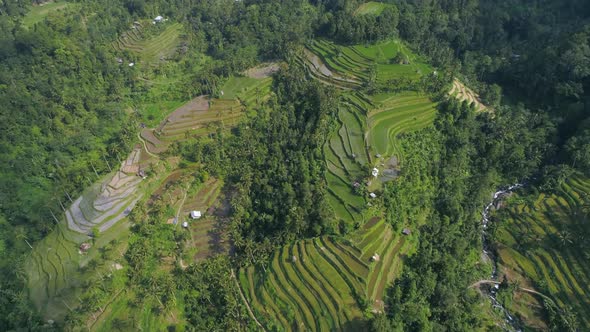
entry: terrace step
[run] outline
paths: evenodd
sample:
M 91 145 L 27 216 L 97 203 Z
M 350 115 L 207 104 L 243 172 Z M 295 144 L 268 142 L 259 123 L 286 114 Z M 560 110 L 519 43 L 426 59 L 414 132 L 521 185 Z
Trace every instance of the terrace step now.
M 123 199 L 124 199 L 133 193 L 136 189 L 136 187 L 130 187 L 124 192 L 120 195 L 112 196 L 102 196 L 95 200 L 93 205 L 95 209 L 101 212 L 105 212 L 109 210 L 112 206 L 112 204 Z

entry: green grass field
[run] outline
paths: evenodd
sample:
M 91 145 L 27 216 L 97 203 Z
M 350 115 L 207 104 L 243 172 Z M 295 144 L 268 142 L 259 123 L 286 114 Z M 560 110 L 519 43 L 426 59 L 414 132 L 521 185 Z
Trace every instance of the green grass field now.
M 48 2 L 41 5 L 32 6 L 29 12 L 25 16 L 23 20 L 24 26 L 31 28 L 36 24 L 40 22 L 51 13 L 59 11 L 68 8 L 72 8 L 78 5 L 78 4 L 61 1 L 55 1 L 51 2 Z
M 378 15 L 382 13 L 385 8 L 387 8 L 388 4 L 381 3 L 381 2 L 370 1 L 368 2 L 363 4 L 358 7 L 354 14 L 357 15 L 368 15 L 366 14 L 374 15 Z
M 513 199 L 513 203 L 509 205 L 506 218 L 502 219 L 497 231 L 498 249 L 501 267 L 500 272 L 551 297 L 559 307 L 571 306 L 577 317 L 581 330 L 590 329 L 590 278 L 589 252 L 590 227 L 585 209 L 588 203 L 587 194 L 590 190 L 590 179 L 576 173 L 563 182 L 556 194 L 542 194 L 533 202 L 526 203 L 518 197 Z M 521 315 L 529 325 L 539 326 L 540 317 L 526 308 L 532 307 L 533 298 L 529 296 L 515 302 L 513 310 Z
M 317 331 L 343 330 L 354 331 L 365 328 L 361 323 L 354 323 L 356 319 L 361 319 L 363 315 L 357 299 L 368 299 L 369 307 L 380 308 L 385 288 L 399 273 L 402 254 L 408 251 L 404 240 L 397 235 L 393 235 L 391 228 L 382 221 L 372 220 L 356 234 L 356 238 L 363 239 L 367 236 L 371 237 L 366 248 L 361 246 L 362 239 L 358 242 L 335 238 L 324 237 L 299 241 L 276 252 L 269 267 L 251 266 L 240 270 L 239 275 L 240 284 L 257 318 L 271 331 L 274 327 L 280 330 L 292 330 L 307 329 Z M 382 258 L 377 262 L 371 262 L 370 258 L 377 251 Z M 366 252 L 372 253 L 367 257 Z

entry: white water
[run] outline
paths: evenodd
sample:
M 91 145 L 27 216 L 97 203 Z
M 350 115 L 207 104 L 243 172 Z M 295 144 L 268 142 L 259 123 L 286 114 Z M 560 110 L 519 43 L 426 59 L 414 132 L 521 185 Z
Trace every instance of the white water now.
M 523 187 L 523 184 L 517 183 L 507 188 L 494 193 L 492 201 L 486 205 L 482 213 L 482 224 L 483 254 L 492 262 L 492 271 L 491 280 L 498 281 L 497 268 L 497 262 L 495 257 L 489 248 L 489 242 L 487 238 L 487 228 L 490 221 L 489 219 L 491 210 L 497 204 L 508 194 L 519 188 Z M 492 287 L 489 295 L 493 308 L 501 310 L 505 317 L 505 321 L 506 325 L 502 327 L 509 331 L 515 331 L 522 332 L 517 326 L 514 318 L 499 302 L 496 297 L 497 295 L 497 288 Z

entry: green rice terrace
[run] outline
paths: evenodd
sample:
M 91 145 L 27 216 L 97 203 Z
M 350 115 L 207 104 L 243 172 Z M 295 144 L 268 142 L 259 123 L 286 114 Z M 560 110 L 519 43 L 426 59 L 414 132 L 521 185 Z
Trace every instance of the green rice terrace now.
M 373 81 L 377 84 L 384 84 L 393 79 L 405 78 L 412 80 L 417 80 L 422 76 L 433 72 L 432 68 L 419 57 L 411 52 L 404 44 L 397 40 L 392 40 L 369 46 L 365 45 L 343 46 L 324 40 L 313 40 L 308 46 L 300 60 L 306 67 L 311 76 L 323 82 L 344 89 L 352 89 L 357 88 L 368 82 Z
M 410 248 L 409 241 L 400 234 L 395 234 L 381 218 L 374 217 L 357 232 L 350 241 L 325 236 L 318 238 L 299 241 L 276 252 L 269 267 L 250 266 L 239 271 L 240 284 L 256 316 L 270 330 L 277 328 L 283 330 L 310 330 L 319 331 L 342 330 L 358 331 L 367 328 L 359 321 L 363 316 L 363 304 L 365 300 L 369 310 L 376 312 L 383 311 L 383 298 L 385 287 L 401 270 L 402 258 Z
M 510 281 L 518 281 L 522 286 L 534 289 L 548 296 L 561 308 L 570 307 L 576 314 L 580 330 L 590 329 L 590 270 L 587 265 L 590 255 L 589 245 L 590 227 L 582 212 L 588 208 L 590 200 L 587 193 L 590 189 L 590 179 L 578 174 L 574 174 L 566 179 L 559 187 L 555 194 L 540 194 L 528 197 L 514 196 L 508 200 L 508 207 L 499 214 L 499 228 L 496 233 L 497 249 L 499 255 L 500 275 L 505 274 Z M 526 324 L 540 328 L 547 328 L 541 317 L 543 317 L 541 298 L 525 293 L 518 293 L 509 309 L 522 317 Z
M 435 109 L 435 105 L 427 96 L 414 92 L 406 92 L 398 94 L 382 94 L 373 96 L 372 101 L 377 106 L 373 110 L 369 112 L 369 141 L 372 148 L 375 153 L 389 156 L 394 155 L 400 156 L 399 148 L 396 143 L 398 135 L 411 131 L 416 131 L 426 127 L 432 123 L 436 114 Z
M 372 1 L 371 1 L 364 3 L 358 7 L 354 14 L 357 15 L 380 15 L 383 11 L 383 10 L 389 6 L 389 5 L 384 3 Z
M 178 47 L 182 40 L 181 32 L 183 28 L 180 23 L 172 23 L 162 22 L 155 26 L 150 21 L 134 22 L 130 30 L 122 34 L 112 45 L 115 50 L 121 52 L 125 50 L 131 51 L 138 55 L 141 60 L 150 63 L 155 63 L 159 61 L 165 60 L 176 52 Z M 160 25 L 166 25 L 163 27 Z
M 383 93 L 369 96 L 359 90 L 369 78 L 367 74 L 369 66 L 375 69 L 377 80 L 383 84 L 392 78 L 407 77 L 418 79 L 422 73 L 431 73 L 430 67 L 424 64 L 401 43 L 397 41 L 385 42 L 370 46 L 341 46 L 321 40 L 312 43 L 299 59 L 301 64 L 307 69 L 310 77 L 344 90 L 341 94 L 337 126 L 324 147 L 324 154 L 327 166 L 326 180 L 328 184 L 329 200 L 337 219 L 352 224 L 361 223 L 363 210 L 367 204 L 367 198 L 362 195 L 360 189 L 365 182 L 370 191 L 379 189 L 381 183 L 394 179 L 399 171 L 398 160 L 403 157 L 397 145 L 398 136 L 407 132 L 420 130 L 432 124 L 436 114 L 435 105 L 423 92 Z M 391 63 L 399 53 L 412 64 Z M 377 181 L 369 180 L 373 169 L 378 169 Z

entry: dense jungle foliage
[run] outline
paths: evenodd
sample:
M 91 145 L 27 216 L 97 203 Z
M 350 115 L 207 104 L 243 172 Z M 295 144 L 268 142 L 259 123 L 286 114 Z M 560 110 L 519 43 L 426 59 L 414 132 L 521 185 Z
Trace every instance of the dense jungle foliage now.
M 21 262 L 30 247 L 54 228 L 52 213 L 57 214 L 69 196 L 75 196 L 131 150 L 139 125 L 135 109 L 147 92 L 132 67 L 118 65 L 111 43 L 135 21 L 161 14 L 188 25 L 187 38 L 190 51 L 177 64 L 186 72 L 174 96 L 185 100 L 203 93 L 217 94 L 218 86 L 227 76 L 265 60 L 291 60 L 292 51 L 313 37 L 321 36 L 343 43 L 369 43 L 398 35 L 442 71 L 462 76 L 494 110 L 494 115 L 477 114 L 467 105 L 443 101 L 434 128 L 404 138 L 404 148 L 410 156 L 400 179 L 384 188 L 387 210 L 404 212 L 386 217 L 394 226 L 402 218 L 429 221 L 420 226 L 422 237 L 417 253 L 409 260 L 402 277 L 389 291 L 388 306 L 399 309 L 375 320 L 375 326 L 408 330 L 467 330 L 481 325 L 473 296 L 466 293 L 467 284 L 474 279 L 480 246 L 479 211 L 494 187 L 527 178 L 550 184 L 569 166 L 590 173 L 590 2 L 547 0 L 534 3 L 516 0 L 451 0 L 442 2 L 395 0 L 380 15 L 353 15 L 361 1 L 183 0 L 113 0 L 109 1 L 81 0 L 74 9 L 50 15 L 32 27 L 25 27 L 22 20 L 33 4 L 14 0 L 0 1 L 0 238 L 0 330 L 37 329 L 42 323 L 27 298 Z M 321 150 L 333 117 L 336 93 L 291 68 L 277 74 L 272 101 L 229 135 L 219 133 L 212 142 L 189 141 L 179 148 L 184 160 L 198 161 L 207 158 L 210 174 L 222 173 L 236 189 L 231 234 L 237 250 L 235 260 L 221 259 L 190 268 L 188 275 L 178 280 L 159 275 L 158 295 L 169 298 L 173 289 L 185 293 L 189 324 L 196 330 L 252 327 L 231 288 L 228 267 L 250 260 L 263 262 L 274 248 L 298 238 L 341 231 L 327 216 Z M 128 258 L 137 269 L 129 278 L 139 292 L 159 253 L 146 250 L 155 231 L 148 226 L 133 231 L 149 240 L 131 240 Z M 210 57 L 202 66 L 193 65 L 198 54 Z M 172 250 L 173 234 L 169 234 L 163 250 Z M 166 69 L 145 68 L 152 74 Z

